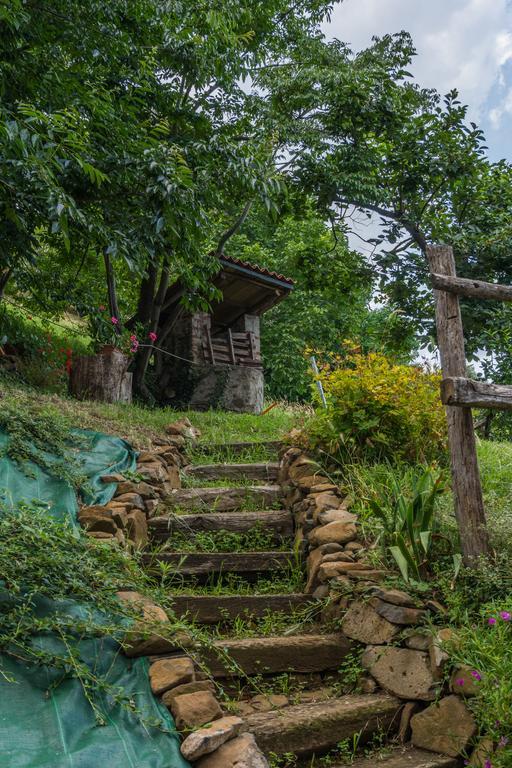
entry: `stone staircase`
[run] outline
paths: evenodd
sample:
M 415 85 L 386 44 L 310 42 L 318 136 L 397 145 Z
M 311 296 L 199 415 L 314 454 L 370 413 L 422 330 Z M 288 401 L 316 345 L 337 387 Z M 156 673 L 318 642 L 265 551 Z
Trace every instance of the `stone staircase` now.
M 378 733 L 390 739 L 399 729 L 403 701 L 382 692 L 348 695 L 344 692 L 343 665 L 351 653 L 351 643 L 336 627 L 322 626 L 318 609 L 319 601 L 297 587 L 297 574 L 301 569 L 300 557 L 294 550 L 294 526 L 291 513 L 282 509 L 281 488 L 277 484 L 278 462 L 244 463 L 196 464 L 183 469 L 184 488 L 169 493 L 158 506 L 157 515 L 148 521 L 150 548 L 143 558 L 150 572 L 161 564 L 172 565 L 181 588 L 173 592 L 175 613 L 207 628 L 215 639 L 209 648 L 199 652 L 204 666 L 224 694 L 223 709 L 244 719 L 244 730 L 253 734 L 260 749 L 274 760 L 293 754 L 309 768 L 321 765 L 319 758 L 345 740 L 352 741 L 357 733 L 358 747 L 368 743 Z M 383 759 L 354 759 L 356 768 L 381 765 L 385 768 L 453 768 L 457 761 L 412 749 L 399 748 Z M 255 531 L 262 532 L 266 548 L 249 551 L 205 551 L 200 545 L 194 551 L 194 542 L 204 536 L 250 536 Z M 211 755 L 199 761 L 200 768 L 231 768 L 234 745 L 230 740 Z M 232 458 L 238 453 L 250 454 L 250 444 L 215 446 L 215 455 L 222 453 Z M 258 621 L 281 627 L 279 631 L 258 633 Z M 272 584 L 285 584 L 291 571 L 290 588 L 274 592 Z M 232 593 L 226 593 L 225 585 L 234 584 Z M 165 654 L 150 660 L 170 658 Z M 270 445 L 277 455 L 278 444 Z

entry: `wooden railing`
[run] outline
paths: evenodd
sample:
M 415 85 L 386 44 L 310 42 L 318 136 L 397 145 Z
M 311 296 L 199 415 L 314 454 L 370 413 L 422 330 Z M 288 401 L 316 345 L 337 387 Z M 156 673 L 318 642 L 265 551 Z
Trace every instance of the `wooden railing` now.
M 464 336 L 458 296 L 505 301 L 512 301 L 512 287 L 457 277 L 452 247 L 445 246 L 428 246 L 427 253 L 433 286 L 435 290 L 437 335 L 443 378 L 441 389 L 441 398 L 446 407 L 450 449 L 455 510 L 458 523 L 464 560 L 467 565 L 473 565 L 479 556 L 489 554 L 489 543 L 478 463 L 472 412 L 472 408 L 512 409 L 512 387 L 467 379 Z
M 205 327 L 205 334 L 202 341 L 204 357 L 207 362 L 213 365 L 222 364 L 248 366 L 257 366 L 261 365 L 261 359 L 258 353 L 254 334 L 250 332 L 232 332 L 229 328 L 225 333 L 211 336 L 209 329 Z

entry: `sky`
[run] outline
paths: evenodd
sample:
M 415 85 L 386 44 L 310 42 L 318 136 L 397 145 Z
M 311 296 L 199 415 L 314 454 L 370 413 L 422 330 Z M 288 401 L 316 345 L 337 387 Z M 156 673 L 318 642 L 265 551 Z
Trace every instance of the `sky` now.
M 512 0 L 345 0 L 335 9 L 330 23 L 323 28 L 326 35 L 350 43 L 354 50 L 369 46 L 372 37 L 405 30 L 411 33 L 418 53 L 410 69 L 421 86 L 435 88 L 443 94 L 456 87 L 463 102 L 469 106 L 468 117 L 484 130 L 491 160 L 505 158 L 512 162 Z

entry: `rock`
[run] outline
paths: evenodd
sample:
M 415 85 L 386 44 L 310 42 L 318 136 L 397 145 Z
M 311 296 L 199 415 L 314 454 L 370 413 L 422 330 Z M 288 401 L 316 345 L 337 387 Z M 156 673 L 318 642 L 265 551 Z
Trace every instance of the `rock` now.
M 476 732 L 476 724 L 472 715 L 459 696 L 450 695 L 431 705 L 425 710 L 413 716 L 411 721 L 412 733 L 412 742 L 415 746 L 453 757 L 459 756 L 469 745 Z
M 168 630 L 170 622 L 164 610 L 139 593 L 126 591 L 116 593 L 118 598 L 135 606 L 139 611 L 142 617 L 141 622 L 135 622 L 134 626 L 128 631 L 125 637 L 123 651 L 129 657 L 162 653 L 168 652 L 175 649 L 174 645 L 167 639 L 159 634 L 148 634 L 148 626 L 158 624 L 162 625 L 162 635 Z
M 316 522 L 323 526 L 333 522 L 346 523 L 356 523 L 358 519 L 358 516 L 350 512 L 338 509 L 332 509 L 319 513 L 316 518 Z
M 406 637 L 405 644 L 408 648 L 425 652 L 428 652 L 430 643 L 430 636 L 418 634 Z
M 466 697 L 470 697 L 476 695 L 479 690 L 479 680 L 471 674 L 474 670 L 469 666 L 463 665 L 454 669 L 450 678 L 450 691 L 454 694 Z
M 118 473 L 114 473 L 112 474 L 108 474 L 101 476 L 101 482 L 106 484 L 113 483 L 121 483 L 125 480 L 124 476 Z
M 354 558 L 350 555 L 346 553 L 341 551 L 342 552 L 336 552 L 329 554 L 324 555 L 322 561 L 323 563 L 334 562 L 354 563 Z
M 494 753 L 494 745 L 493 740 L 487 737 L 480 740 L 477 746 L 473 752 L 469 761 L 467 764 L 470 768 L 487 768 Z
M 376 681 L 371 677 L 366 675 L 362 675 L 358 681 L 358 687 L 363 694 L 372 694 L 376 692 L 378 687 Z
M 252 698 L 250 702 L 251 705 L 255 711 L 264 712 L 285 707 L 289 705 L 289 699 L 285 695 L 273 694 L 261 694 Z
M 310 491 L 311 487 L 315 486 L 318 482 L 327 479 L 320 475 L 305 475 L 293 481 L 298 488 L 306 491 Z
M 411 719 L 421 708 L 420 702 L 407 702 L 404 706 L 401 713 L 399 727 L 397 736 L 400 743 L 404 744 L 410 740 L 411 726 Z
M 120 529 L 124 530 L 126 527 L 128 517 L 128 513 L 126 507 L 119 507 L 113 508 L 111 512 L 113 520 Z
M 164 483 L 168 478 L 168 471 L 159 462 L 154 464 L 146 464 L 138 465 L 138 472 L 142 478 L 150 483 L 157 484 Z
M 305 594 L 311 594 L 314 590 L 317 584 L 318 571 L 322 562 L 324 556 L 320 548 L 316 548 L 309 553 L 306 563 L 306 568 L 308 577 L 305 589 Z
M 438 631 L 435 635 L 430 638 L 429 647 L 429 652 L 432 672 L 436 680 L 441 680 L 444 675 L 444 668 L 449 659 L 449 654 L 444 650 L 443 645 L 452 639 L 454 635 L 453 630 L 449 628 L 445 628 Z
M 379 598 L 383 601 L 398 606 L 409 607 L 413 608 L 417 607 L 415 599 L 408 594 L 400 590 L 384 588 L 385 587 L 376 587 L 372 589 L 371 594 Z
M 137 549 L 144 547 L 148 540 L 148 527 L 145 512 L 136 509 L 128 513 L 125 526 L 126 534 L 129 540 L 132 541 Z
M 224 744 L 213 754 L 201 759 L 196 768 L 269 768 L 267 760 L 257 745 L 254 736 L 250 733 L 245 733 L 231 740 Z
M 197 730 L 188 736 L 181 745 L 181 752 L 185 759 L 193 762 L 198 760 L 202 756 L 212 753 L 226 742 L 238 735 L 244 725 L 244 721 L 240 717 L 231 716 L 218 719 L 208 726 Z
M 356 525 L 352 523 L 334 522 L 326 525 L 317 527 L 309 535 L 309 541 L 314 546 L 319 546 L 328 543 L 335 543 L 342 544 L 350 541 L 356 538 L 357 534 Z
M 90 537 L 95 539 L 107 541 L 108 540 L 112 541 L 118 533 L 116 530 L 116 534 L 109 533 L 102 531 L 87 531 L 86 534 Z
M 169 435 L 177 435 L 189 440 L 195 440 L 201 436 L 201 432 L 198 428 L 194 427 L 188 418 L 184 417 L 166 426 L 164 431 Z
M 326 562 L 324 560 L 318 569 L 318 579 L 322 584 L 340 575 L 350 574 L 354 571 L 365 571 L 367 566 L 359 563 L 349 562 Z
M 320 546 L 319 548 L 323 555 L 330 554 L 339 552 L 343 552 L 343 546 L 339 544 L 333 543 L 328 543 Z
M 142 481 L 138 483 L 128 481 L 119 484 L 117 491 L 119 495 L 130 493 L 134 493 L 140 496 L 145 501 L 149 499 L 155 499 L 156 495 L 155 490 L 148 484 Z
M 303 477 L 315 477 L 315 482 L 311 485 L 319 485 L 320 483 L 329 482 L 328 479 L 323 477 L 316 479 L 316 477 L 321 471 L 320 465 L 312 459 L 303 454 L 290 464 L 288 472 L 288 477 L 292 480 L 296 481 Z
M 145 501 L 145 508 L 146 512 L 149 517 L 155 516 L 160 503 L 159 499 L 149 499 Z
M 447 614 L 447 609 L 441 604 L 437 601 L 430 599 L 425 604 L 425 608 L 429 611 L 437 615 L 443 615 Z
M 340 501 L 339 497 L 335 493 L 328 491 L 324 492 L 315 492 L 313 497 L 314 507 L 314 519 L 316 520 L 318 515 L 327 510 L 335 510 L 338 508 Z
M 180 695 L 172 700 L 169 707 L 172 714 L 175 720 L 177 729 L 181 731 L 197 728 L 222 717 L 222 711 L 217 700 L 210 691 L 197 691 L 197 692 Z
M 407 699 L 430 701 L 435 699 L 434 682 L 427 654 L 409 649 L 391 647 L 383 648 L 369 646 L 363 655 L 362 664 L 383 688 L 402 699 Z
M 379 598 L 372 598 L 371 603 L 378 614 L 392 623 L 405 626 L 420 624 L 425 617 L 425 612 L 421 610 L 414 608 L 392 604 L 384 601 Z
M 149 673 L 151 688 L 155 695 L 160 695 L 168 690 L 177 686 L 194 682 L 195 675 L 194 664 L 190 658 L 186 657 L 179 657 L 177 658 L 162 659 L 155 662 L 150 666 Z
M 391 641 L 398 634 L 398 628 L 377 614 L 373 607 L 366 602 L 362 601 L 357 601 L 351 605 L 344 617 L 341 625 L 343 633 L 349 638 L 365 644 L 379 645 L 383 645 Z
M 329 596 L 329 586 L 326 584 L 322 584 L 317 587 L 312 593 L 313 598 L 323 600 Z
M 129 507 L 138 509 L 144 511 L 144 502 L 141 496 L 137 493 L 125 493 L 115 497 L 115 502 L 124 504 Z
M 78 514 L 78 519 L 82 527 L 91 532 L 102 532 L 114 535 L 117 530 L 117 526 L 112 517 L 112 512 L 100 506 L 92 506 L 90 507 L 83 507 Z
M 371 570 L 354 570 L 349 572 L 350 579 L 354 580 L 367 582 L 371 583 L 375 582 L 379 582 L 386 578 L 388 574 L 387 571 L 373 569 Z
M 183 684 L 168 690 L 163 694 L 162 701 L 165 706 L 169 708 L 173 700 L 182 695 L 190 693 L 195 693 L 201 691 L 207 691 L 214 693 L 215 689 L 214 684 L 208 680 L 196 680 L 196 681 Z
M 332 492 L 330 491 L 338 492 L 339 490 L 337 486 L 331 483 L 327 482 L 323 482 L 315 485 L 311 488 L 311 494 L 318 494 L 326 492 Z M 339 504 L 339 497 L 338 502 Z
M 364 549 L 364 547 L 360 542 L 354 541 L 350 541 L 352 542 L 347 543 L 344 549 L 348 552 L 358 552 Z

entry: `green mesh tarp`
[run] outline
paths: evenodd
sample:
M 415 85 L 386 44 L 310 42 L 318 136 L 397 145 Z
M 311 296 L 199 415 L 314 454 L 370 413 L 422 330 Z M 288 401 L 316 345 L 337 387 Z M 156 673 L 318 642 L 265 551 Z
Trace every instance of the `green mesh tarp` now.
M 101 710 L 107 714 L 106 723 L 100 726 L 78 680 L 72 678 L 61 681 L 62 674 L 43 666 L 27 665 L 5 654 L 0 654 L 0 768 L 186 768 L 190 765 L 180 755 L 178 737 L 170 714 L 152 695 L 149 685 L 146 659 L 128 660 L 120 651 L 119 646 L 113 639 L 97 639 L 77 642 L 80 658 L 133 701 L 142 718 L 135 716 L 109 696 L 103 695 Z M 76 525 L 77 502 L 74 491 L 63 481 L 50 476 L 33 464 L 29 469 L 30 478 L 4 455 L 0 460 L 0 495 L 4 504 L 15 508 L 23 503 L 43 505 L 53 517 L 62 520 L 68 518 Z M 82 447 L 76 451 L 88 481 L 88 503 L 106 503 L 115 493 L 115 485 L 102 484 L 100 476 L 135 468 L 136 454 L 125 441 L 99 434 L 81 431 Z M 42 615 L 57 612 L 81 619 L 87 615 L 84 607 L 70 601 L 58 604 L 42 599 L 36 609 Z M 56 637 L 39 635 L 33 641 L 41 649 L 58 649 L 60 641 Z M 0 433 L 0 448 L 5 446 L 8 438 Z M 0 600 L 10 599 L 2 590 L 0 581 Z M 160 727 L 153 726 L 158 720 Z

